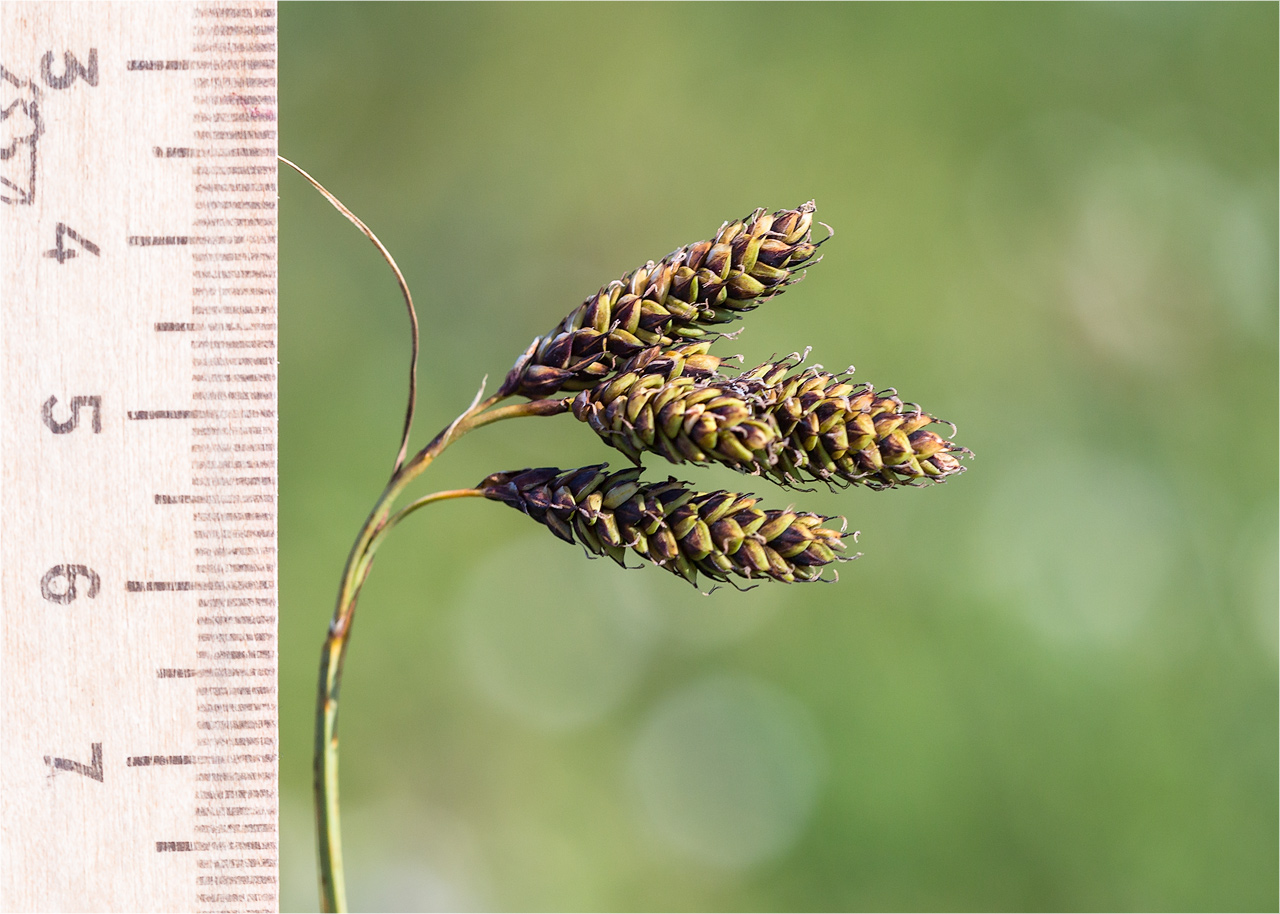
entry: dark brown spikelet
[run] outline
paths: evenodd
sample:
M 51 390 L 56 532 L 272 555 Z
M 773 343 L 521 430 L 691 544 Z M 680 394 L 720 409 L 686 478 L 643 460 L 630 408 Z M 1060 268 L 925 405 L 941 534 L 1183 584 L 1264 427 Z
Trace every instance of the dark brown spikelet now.
M 610 474 L 604 464 L 577 469 L 540 468 L 490 475 L 478 487 L 488 498 L 501 501 L 528 514 L 567 542 L 577 542 L 594 555 L 608 555 L 625 568 L 625 550 L 630 547 L 635 553 L 696 585 L 699 572 L 716 581 L 727 581 L 730 576 L 791 582 L 820 580 L 823 567 L 847 557 L 836 555 L 845 549 L 841 532 L 821 526 L 827 519 L 815 514 L 758 508 L 755 496 L 724 492 L 698 493 L 674 478 L 658 483 L 640 483 L 640 468 L 630 468 Z
M 690 344 L 670 350 L 654 347 L 634 356 L 614 377 L 580 393 L 573 401 L 574 416 L 590 425 L 605 441 L 638 463 L 643 452 L 657 453 L 674 463 L 722 463 L 740 471 L 769 475 L 786 486 L 807 479 L 882 488 L 944 479 L 962 469 L 956 456 L 969 453 L 927 427 L 939 421 L 915 407 L 910 408 L 890 392 L 876 394 L 870 386 L 812 367 L 793 373 L 800 356 L 767 363 L 733 378 L 718 375 L 719 359 L 706 354 L 706 344 Z
M 580 305 L 549 333 L 534 340 L 509 373 L 500 392 L 505 395 L 518 394 L 534 399 L 588 388 L 610 374 L 619 362 L 652 345 L 670 345 L 707 336 L 711 327 L 724 324 L 759 306 L 796 280 L 799 268 L 812 260 L 817 248 L 811 234 L 815 204 L 811 201 L 795 209 L 768 213 L 760 208 L 745 219 L 725 223 L 713 239 L 679 248 L 657 263 L 651 262 L 608 284 Z

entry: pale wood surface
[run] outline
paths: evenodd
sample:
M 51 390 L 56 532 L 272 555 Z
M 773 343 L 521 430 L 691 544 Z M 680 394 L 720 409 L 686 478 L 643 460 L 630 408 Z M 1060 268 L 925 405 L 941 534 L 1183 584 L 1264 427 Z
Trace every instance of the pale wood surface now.
M 276 689 L 276 23 L 274 3 L 4 3 L 0 12 L 0 86 L 0 148 L 12 151 L 0 164 L 0 377 L 0 903 L 4 910 L 277 910 Z M 75 397 L 98 399 L 83 400 L 74 429 L 66 426 Z M 43 129 L 33 143 L 33 101 Z M 59 222 L 64 225 L 61 260 L 55 255 Z M 66 593 L 74 569 L 75 599 Z

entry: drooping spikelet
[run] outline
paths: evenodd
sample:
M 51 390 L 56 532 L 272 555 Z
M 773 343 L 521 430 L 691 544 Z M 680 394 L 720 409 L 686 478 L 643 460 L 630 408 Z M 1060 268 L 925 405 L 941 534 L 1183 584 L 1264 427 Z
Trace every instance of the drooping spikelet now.
M 798 269 L 812 258 L 817 248 L 810 237 L 815 207 L 812 201 L 794 209 L 769 213 L 759 208 L 746 219 L 725 223 L 713 239 L 682 247 L 655 264 L 651 261 L 607 285 L 580 305 L 549 333 L 534 340 L 509 373 L 500 392 L 541 399 L 562 390 L 576 391 L 590 387 L 611 373 L 618 362 L 651 345 L 670 345 L 708 335 L 708 327 L 728 322 L 768 300 L 796 278 Z
M 731 575 L 749 579 L 768 578 L 783 582 L 819 580 L 824 566 L 844 559 L 842 533 L 822 526 L 826 519 L 816 514 L 757 508 L 755 496 L 720 491 L 700 494 L 674 478 L 658 483 L 640 483 L 640 468 L 629 468 L 609 475 L 606 464 L 576 469 L 541 468 L 490 475 L 478 487 L 487 497 L 519 509 L 568 542 L 577 542 L 594 555 L 608 555 L 625 568 L 625 548 L 697 585 L 698 572 L 723 582 Z
M 875 393 L 871 387 L 813 367 L 794 373 L 799 356 L 770 362 L 732 378 L 718 375 L 719 359 L 705 354 L 705 343 L 664 350 L 657 346 L 641 352 L 622 367 L 617 376 L 579 394 L 572 403 L 575 416 L 588 424 L 608 443 L 638 463 L 642 452 L 654 452 L 675 463 L 719 462 L 744 472 L 770 475 L 786 486 L 807 479 L 880 488 L 946 478 L 962 469 L 955 455 L 968 452 L 927 428 L 938 421 L 917 407 L 909 409 L 893 392 Z

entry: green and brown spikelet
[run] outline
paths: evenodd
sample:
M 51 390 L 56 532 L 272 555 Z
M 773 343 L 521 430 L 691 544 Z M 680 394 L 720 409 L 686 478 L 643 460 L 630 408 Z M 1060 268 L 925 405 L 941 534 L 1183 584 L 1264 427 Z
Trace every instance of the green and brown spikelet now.
M 770 475 L 786 486 L 810 479 L 838 484 L 863 484 L 874 488 L 941 480 L 962 470 L 956 455 L 968 452 L 926 427 L 939 421 L 913 405 L 910 409 L 891 392 L 877 392 L 814 366 L 792 374 L 801 357 L 795 355 L 729 378 L 717 374 L 720 360 L 706 354 L 706 344 L 690 344 L 672 349 L 650 348 L 624 364 L 617 376 L 580 393 L 573 401 L 574 416 L 587 423 L 607 442 L 638 463 L 643 452 L 654 452 L 675 463 L 719 462 L 744 472 Z
M 797 270 L 812 259 L 818 246 L 812 241 L 813 201 L 794 209 L 768 213 L 760 208 L 745 219 L 725 223 L 713 239 L 682 247 L 655 264 L 651 261 L 607 285 L 580 305 L 549 333 L 534 340 L 509 373 L 500 392 L 541 399 L 562 390 L 576 391 L 592 386 L 611 373 L 618 362 L 652 345 L 674 346 L 679 341 L 707 336 L 709 327 L 729 322 L 774 296 L 797 278 Z
M 674 463 L 716 461 L 744 471 L 772 462 L 783 438 L 776 422 L 756 397 L 742 397 L 729 380 L 717 374 L 721 359 L 707 354 L 707 342 L 666 349 L 657 346 L 643 351 L 624 365 L 616 376 L 580 393 L 573 401 L 574 416 L 597 432 L 602 439 L 638 463 L 643 452 L 656 452 Z
M 606 464 L 576 469 L 541 468 L 490 475 L 478 487 L 487 497 L 519 509 L 568 542 L 578 542 L 590 553 L 609 556 L 625 567 L 625 548 L 697 585 L 698 572 L 720 582 L 732 576 L 788 582 L 821 580 L 823 566 L 845 559 L 842 532 L 821 526 L 827 519 L 815 514 L 757 508 L 755 496 L 724 492 L 698 493 L 674 478 L 658 483 L 640 483 L 640 468 L 629 468 L 609 475 Z
M 806 478 L 834 484 L 861 484 L 878 489 L 941 481 L 964 470 L 957 458 L 971 452 L 928 428 L 934 425 L 954 426 L 934 417 L 913 403 L 904 403 L 892 389 L 877 392 L 870 384 L 853 384 L 851 369 L 837 376 L 814 365 L 789 375 L 796 362 L 767 363 L 734 379 L 734 387 L 743 397 L 758 396 L 786 441 L 767 470 L 784 484 Z

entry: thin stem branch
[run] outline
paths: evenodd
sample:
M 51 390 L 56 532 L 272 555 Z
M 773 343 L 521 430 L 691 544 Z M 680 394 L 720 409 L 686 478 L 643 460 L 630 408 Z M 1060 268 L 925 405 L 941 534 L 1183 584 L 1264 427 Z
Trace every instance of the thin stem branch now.
M 402 273 L 390 252 L 372 230 L 319 182 L 298 165 L 282 156 L 278 156 L 278 160 L 292 168 L 311 184 L 332 205 L 373 243 L 393 272 L 405 302 L 411 329 L 411 359 L 408 398 L 400 446 L 393 468 L 393 474 L 399 470 L 404 462 L 416 409 L 417 389 L 417 372 L 420 344 L 418 319 L 410 290 Z
M 476 489 L 450 490 L 422 497 L 395 514 L 390 514 L 397 496 L 448 446 L 471 430 L 508 418 L 558 414 L 569 409 L 569 400 L 540 400 L 493 408 L 502 395 L 496 394 L 484 401 L 477 400 L 410 460 L 402 464 L 392 476 L 355 540 L 345 567 L 335 610 L 322 651 L 318 681 L 314 757 L 314 782 L 320 867 L 322 911 L 333 912 L 346 911 L 345 875 L 342 860 L 338 782 L 338 705 L 343 667 L 359 593 L 370 572 L 376 551 L 389 531 L 407 515 L 436 500 L 483 495 Z
M 484 497 L 485 492 L 480 489 L 469 489 L 443 490 L 421 497 L 390 516 L 370 542 L 368 550 L 370 565 L 373 556 L 387 535 L 402 521 L 408 516 L 427 505 L 442 501 L 467 497 Z M 366 565 L 365 575 L 367 576 L 369 566 Z

